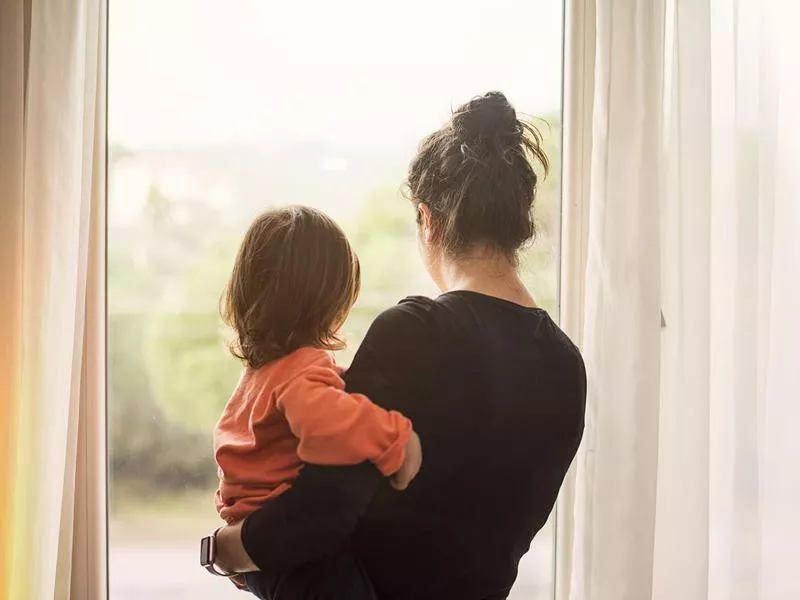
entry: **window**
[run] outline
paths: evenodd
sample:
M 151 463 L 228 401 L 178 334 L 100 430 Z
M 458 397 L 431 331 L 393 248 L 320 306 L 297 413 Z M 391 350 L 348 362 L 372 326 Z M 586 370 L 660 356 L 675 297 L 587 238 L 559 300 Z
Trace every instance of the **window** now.
M 544 117 L 548 152 L 555 166 L 538 199 L 539 240 L 525 255 L 521 268 L 539 300 L 555 316 L 558 266 L 562 7 L 560 0 L 521 1 L 417 0 L 389 4 L 357 0 L 283 4 L 248 0 L 222 3 L 211 0 L 111 0 L 109 39 L 109 292 L 110 590 L 112 599 L 241 598 L 229 582 L 208 576 L 197 564 L 198 539 L 218 524 L 212 497 L 217 481 L 210 447 L 211 429 L 238 377 L 240 366 L 225 352 L 217 305 L 238 241 L 254 214 L 274 204 L 301 203 L 320 207 L 342 223 L 356 246 L 363 266 L 363 293 L 346 326 L 351 347 L 339 359 L 347 364 L 374 315 L 407 294 L 435 293 L 416 255 L 413 213 L 400 191 L 406 168 L 420 138 L 447 119 L 450 107 L 495 88 L 504 91 L 520 112 Z M 513 599 L 539 600 L 553 597 L 552 526 L 541 532 L 523 562 Z

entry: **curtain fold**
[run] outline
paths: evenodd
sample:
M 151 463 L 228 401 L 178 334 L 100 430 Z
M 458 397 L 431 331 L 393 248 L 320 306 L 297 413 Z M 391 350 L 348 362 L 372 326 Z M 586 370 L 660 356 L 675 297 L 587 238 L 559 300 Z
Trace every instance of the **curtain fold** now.
M 6 348 L 4 409 L 9 417 L 4 423 L 8 451 L 0 460 L 12 485 L 3 500 L 3 523 L 0 551 L 5 558 L 0 590 L 3 598 L 97 598 L 104 596 L 103 556 L 104 497 L 95 492 L 105 479 L 103 436 L 92 430 L 104 408 L 103 378 L 104 360 L 103 250 L 105 186 L 105 4 L 99 0 L 52 2 L 14 0 L 3 3 L 1 49 L 3 102 L 0 106 L 2 160 L 0 187 L 3 191 L 3 282 L 3 328 L 11 333 Z M 75 514 L 92 514 L 80 524 L 92 535 L 74 531 Z M 83 584 L 84 595 L 70 594 Z
M 663 11 L 654 4 L 597 0 L 591 190 L 584 199 L 590 212 L 583 306 L 584 348 L 590 380 L 587 434 L 576 463 L 575 499 L 561 510 L 571 512 L 576 527 L 570 546 L 572 588 L 558 599 L 707 600 L 787 600 L 800 597 L 795 545 L 800 533 L 800 468 L 800 437 L 794 432 L 800 413 L 800 312 L 800 173 L 795 164 L 800 152 L 800 80 L 796 74 L 800 4 L 778 0 L 665 0 Z M 656 327 L 660 307 L 663 327 Z
M 14 453 L 12 439 L 17 419 L 21 364 L 21 331 L 22 230 L 23 216 L 22 205 L 18 200 L 22 195 L 24 88 L 24 9 L 21 2 L 2 2 L 0 6 L 0 109 L 0 341 L 0 447 L 0 481 L 13 482 L 12 468 Z M 1 485 L 0 490 L 0 564 L 0 598 L 8 598 L 10 579 L 12 522 L 8 517 L 13 496 L 14 485 Z
M 587 197 L 591 178 L 591 130 L 594 86 L 595 28 L 594 0 L 576 0 L 565 3 L 564 49 L 563 132 L 562 226 L 560 249 L 560 325 L 577 345 L 583 346 L 583 307 L 588 237 L 588 203 L 583 200 Z M 555 548 L 555 596 L 557 600 L 569 599 L 572 568 L 572 550 L 576 534 L 573 508 L 575 500 L 575 465 L 567 473 L 561 490 L 556 511 Z
M 583 349 L 589 375 L 586 436 L 576 461 L 576 491 L 572 509 L 576 533 L 572 546 L 570 598 L 590 599 L 637 600 L 647 598 L 651 587 L 655 516 L 654 512 L 658 450 L 660 291 L 660 264 L 658 222 L 662 147 L 659 124 L 662 105 L 663 2 L 629 0 L 597 2 L 591 171 L 589 193 L 588 251 L 585 275 Z
M 664 114 L 665 160 L 664 201 L 661 206 L 662 280 L 662 301 L 665 327 L 662 332 L 660 349 L 662 363 L 659 458 L 657 475 L 656 542 L 651 560 L 654 568 L 654 598 L 700 598 L 706 595 L 709 553 L 708 522 L 709 505 L 705 497 L 709 479 L 710 369 L 711 294 L 708 283 L 711 272 L 711 82 L 710 63 L 711 51 L 709 2 L 698 2 L 682 4 L 668 2 L 665 41 L 665 107 Z

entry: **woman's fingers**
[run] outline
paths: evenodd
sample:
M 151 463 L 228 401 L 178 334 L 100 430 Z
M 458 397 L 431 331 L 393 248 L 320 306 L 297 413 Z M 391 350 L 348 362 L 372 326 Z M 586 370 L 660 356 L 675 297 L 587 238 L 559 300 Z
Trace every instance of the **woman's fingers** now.
M 420 439 L 416 433 L 412 431 L 411 435 L 405 449 L 405 459 L 399 471 L 393 477 L 390 484 L 397 490 L 405 490 L 418 473 L 421 467 L 422 461 L 422 452 Z
M 402 469 L 393 476 L 390 482 L 393 488 L 399 491 L 405 490 L 409 486 L 410 480 L 406 474 L 402 473 Z
M 239 575 L 230 576 L 229 579 L 238 589 L 243 590 L 248 590 L 248 587 L 245 578 L 243 574 L 237 574 Z

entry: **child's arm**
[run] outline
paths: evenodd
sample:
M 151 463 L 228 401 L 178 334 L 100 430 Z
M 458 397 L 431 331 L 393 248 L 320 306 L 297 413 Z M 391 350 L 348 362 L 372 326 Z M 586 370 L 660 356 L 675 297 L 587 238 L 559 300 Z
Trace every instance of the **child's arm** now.
M 293 433 L 299 440 L 298 455 L 305 462 L 323 465 L 352 465 L 367 461 L 372 461 L 385 476 L 395 474 L 404 463 L 407 445 L 412 433 L 411 422 L 398 412 L 386 410 L 375 405 L 364 395 L 344 392 L 344 383 L 332 361 L 328 359 L 315 361 L 276 392 L 276 404 L 287 420 Z

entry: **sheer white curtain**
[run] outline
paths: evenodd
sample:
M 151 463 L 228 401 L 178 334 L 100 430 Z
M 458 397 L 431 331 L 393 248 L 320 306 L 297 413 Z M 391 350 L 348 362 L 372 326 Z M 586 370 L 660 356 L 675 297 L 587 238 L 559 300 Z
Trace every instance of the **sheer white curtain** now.
M 105 594 L 104 576 L 105 534 L 104 360 L 105 44 L 105 3 L 100 0 L 8 0 L 0 3 L 0 165 L 2 212 L 0 219 L 0 271 L 2 348 L 3 454 L 0 459 L 4 485 L 0 553 L 4 560 L 0 582 L 0 597 L 18 599 L 102 598 Z
M 573 519 L 574 534 L 571 546 L 569 584 L 559 587 L 560 598 L 586 599 L 643 600 L 649 596 L 657 465 L 658 455 L 660 262 L 658 205 L 661 192 L 661 138 L 659 125 L 662 111 L 663 4 L 653 0 L 596 1 L 594 6 L 595 28 L 592 121 L 583 125 L 591 128 L 591 155 L 586 194 L 575 202 L 588 201 L 588 224 L 581 231 L 588 241 L 585 264 L 566 274 L 566 281 L 583 278 L 583 303 L 566 305 L 583 312 L 582 346 L 588 369 L 587 425 L 583 444 L 575 465 L 576 482 L 572 506 L 561 506 Z M 564 244 L 575 245 L 580 239 L 567 231 Z M 579 165 L 567 163 L 568 179 Z M 563 559 L 559 583 L 565 578 Z
M 800 536 L 800 436 L 794 431 L 800 415 L 800 171 L 795 164 L 800 153 L 800 85 L 795 62 L 800 50 L 795 26 L 800 16 L 797 3 L 768 0 L 666 0 L 664 5 L 651 1 L 597 0 L 591 182 L 584 304 L 584 348 L 590 379 L 587 435 L 576 465 L 575 501 L 564 507 L 574 522 L 567 584 L 559 596 L 576 600 L 702 600 L 787 600 L 800 597 L 796 544 Z M 584 273 L 574 269 L 568 276 L 579 279 Z
M 797 169 L 800 100 L 796 65 L 791 65 L 800 51 L 789 25 L 800 17 L 796 3 L 752 0 L 697 2 L 678 0 L 668 5 L 667 31 L 675 31 L 667 48 L 667 192 L 662 212 L 664 332 L 662 338 L 662 400 L 654 586 L 654 598 L 777 599 L 800 598 L 794 545 L 800 534 L 800 471 L 795 464 L 800 452 L 800 437 L 791 434 L 791 424 L 800 420 L 800 352 L 796 346 L 800 335 L 800 187 Z

